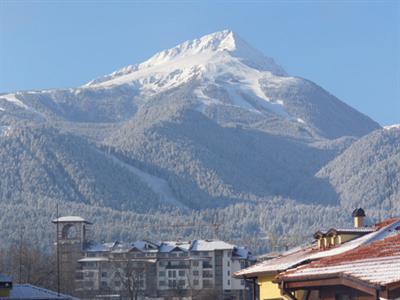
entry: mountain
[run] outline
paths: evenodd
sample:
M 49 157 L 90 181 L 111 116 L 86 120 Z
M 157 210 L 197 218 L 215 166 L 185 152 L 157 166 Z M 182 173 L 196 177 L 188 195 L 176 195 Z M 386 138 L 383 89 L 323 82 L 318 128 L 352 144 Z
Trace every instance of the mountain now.
M 353 199 L 350 194 L 343 193 L 333 166 L 359 143 L 377 132 L 386 132 L 373 120 L 350 107 L 311 81 L 290 75 L 271 58 L 265 56 L 231 31 L 226 30 L 195 39 L 158 53 L 142 63 L 128 66 L 110 74 L 95 79 L 79 87 L 67 89 L 40 90 L 0 94 L 0 165 L 4 175 L 0 180 L 0 203 L 8 206 L 4 218 L 14 219 L 15 210 L 27 213 L 24 205 L 39 207 L 35 212 L 43 224 L 53 213 L 53 202 L 62 204 L 67 214 L 80 211 L 88 217 L 93 217 L 92 208 L 100 222 L 98 236 L 104 238 L 138 235 L 137 223 L 154 223 L 155 214 L 164 222 L 195 219 L 233 225 L 235 229 L 224 228 L 222 239 L 246 241 L 246 235 L 262 235 L 297 230 L 293 235 L 302 237 L 308 227 L 324 220 L 315 217 L 316 210 L 344 222 L 347 218 L 341 210 L 356 203 L 375 208 L 379 204 L 370 198 Z M 371 148 L 371 157 L 380 149 L 394 147 L 398 137 L 384 140 L 375 148 Z M 387 184 L 378 194 L 383 201 L 392 201 L 392 195 Z M 169 238 L 180 235 L 196 238 L 196 232 L 171 230 Z M 110 219 L 109 215 L 118 216 L 120 223 L 108 228 L 101 222 Z M 242 229 L 232 224 L 232 218 L 241 218 Z M 359 184 L 359 194 L 368 193 L 368 186 Z M 387 206 L 379 207 L 379 215 L 385 215 Z M 302 211 L 303 219 L 296 218 L 297 211 Z M 267 220 L 261 214 L 271 212 Z M 371 172 L 371 180 L 379 175 Z M 26 222 L 34 222 L 31 214 Z
M 362 206 L 368 209 L 380 208 L 389 211 L 393 211 L 399 207 L 400 187 L 400 127 L 398 126 L 389 126 L 383 129 L 375 131 L 363 137 L 354 143 L 340 155 L 321 169 L 317 174 L 317 176 L 328 180 L 340 197 L 342 205 L 350 207 Z
M 2 168 L 2 178 L 0 182 L 0 195 L 3 204 L 10 204 L 30 202 L 34 203 L 37 198 L 52 198 L 62 202 L 74 202 L 123 209 L 140 210 L 144 207 L 148 208 L 159 206 L 159 198 L 140 177 L 137 173 L 103 152 L 80 137 L 67 133 L 63 133 L 53 128 L 34 125 L 28 126 L 8 127 L 5 132 L 5 136 L 0 139 L 0 160 Z
M 192 106 L 223 125 L 231 122 L 260 127 L 265 130 L 273 130 L 283 134 L 287 130 L 291 135 L 333 138 L 344 136 L 361 136 L 380 127 L 377 123 L 348 106 L 312 82 L 296 77 L 290 76 L 270 58 L 266 57 L 253 48 L 231 31 L 227 30 L 208 35 L 196 40 L 185 42 L 171 49 L 158 53 L 143 63 L 126 67 L 109 75 L 93 80 L 81 87 L 67 90 L 32 91 L 19 93 L 0 95 L 0 105 L 4 115 L 11 114 L 30 119 L 34 116 L 39 119 L 97 123 L 125 121 L 132 117 L 140 106 L 151 98 L 176 89 L 189 88 L 191 97 L 196 99 Z

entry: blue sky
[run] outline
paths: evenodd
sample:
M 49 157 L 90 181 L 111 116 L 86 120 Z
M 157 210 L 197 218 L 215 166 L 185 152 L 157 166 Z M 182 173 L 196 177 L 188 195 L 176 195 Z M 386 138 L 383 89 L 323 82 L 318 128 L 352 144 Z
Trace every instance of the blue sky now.
M 384 125 L 400 122 L 400 1 L 213 1 L 76 1 L 16 1 L 0 0 L 0 92 L 77 86 L 101 75 L 106 74 L 126 65 L 141 62 L 159 50 L 171 47 L 183 41 L 224 29 L 231 29 L 265 54 L 273 58 L 291 74 L 312 80 L 345 102 Z

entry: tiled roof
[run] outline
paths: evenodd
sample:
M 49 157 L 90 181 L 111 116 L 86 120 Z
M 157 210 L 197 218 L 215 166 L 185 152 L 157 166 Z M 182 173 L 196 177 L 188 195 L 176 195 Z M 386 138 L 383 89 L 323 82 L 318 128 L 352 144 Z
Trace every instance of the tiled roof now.
M 400 256 L 400 228 L 398 229 L 393 229 L 398 233 L 382 240 L 378 240 L 368 245 L 362 246 L 339 255 L 327 257 L 312 264 L 318 266 L 327 266 L 348 261 L 351 261 L 363 259 L 375 258 L 391 256 Z
M 293 273 L 286 274 L 279 278 L 287 280 L 293 280 L 302 278 L 306 276 L 309 279 L 316 278 L 320 279 L 325 277 L 334 275 L 338 276 L 349 276 L 374 284 L 385 285 L 400 281 L 400 256 L 388 257 L 369 259 L 359 260 L 336 265 L 317 268 L 300 268 Z
M 299 267 L 296 269 L 287 271 L 279 276 L 280 279 L 287 280 L 299 279 L 306 276 L 309 280 L 314 277 L 322 278 L 329 275 L 344 276 L 351 276 L 370 283 L 384 285 L 395 282 L 400 281 L 400 228 L 394 230 L 395 234 L 382 240 L 375 241 L 370 244 L 361 246 L 348 252 L 333 256 L 324 258 L 318 261 L 313 262 L 308 265 Z
M 270 260 L 264 261 L 242 270 L 234 274 L 235 277 L 247 277 L 256 276 L 259 274 L 266 273 L 281 272 L 305 263 L 344 253 L 354 249 L 362 245 L 367 245 L 377 241 L 382 240 L 397 233 L 396 228 L 400 227 L 400 219 L 391 219 L 385 227 L 380 226 L 376 227 L 378 230 L 367 234 L 363 236 L 340 245 L 326 250 L 321 250 L 317 249 L 313 246 L 310 246 L 302 248 L 297 248 L 289 252 L 283 254 L 279 257 Z
M 375 225 L 374 227 L 378 229 L 382 228 L 386 226 L 394 223 L 400 221 L 400 218 L 390 218 L 376 224 Z
M 239 271 L 234 274 L 234 277 L 243 277 L 255 276 L 262 273 L 274 273 L 286 270 L 299 264 L 307 260 L 307 259 L 313 251 L 313 246 L 308 246 L 310 247 L 300 248 L 295 251 L 288 254 L 284 254 L 279 257 L 261 262 L 247 268 Z
M 376 229 L 375 228 L 367 227 L 360 227 L 358 228 L 334 228 L 330 229 L 327 233 L 333 231 L 341 233 L 366 233 L 376 231 Z

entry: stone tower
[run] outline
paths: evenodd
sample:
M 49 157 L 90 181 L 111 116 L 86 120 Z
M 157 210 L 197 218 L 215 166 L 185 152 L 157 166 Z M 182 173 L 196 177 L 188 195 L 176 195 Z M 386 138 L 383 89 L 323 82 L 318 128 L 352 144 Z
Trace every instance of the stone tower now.
M 60 275 L 60 290 L 62 293 L 73 294 L 75 293 L 75 278 L 78 265 L 78 260 L 82 258 L 84 250 L 88 243 L 87 236 L 87 226 L 93 224 L 78 216 L 65 216 L 53 220 L 52 222 L 57 225 L 57 229 L 58 235 L 56 239 L 56 251 L 58 251 Z

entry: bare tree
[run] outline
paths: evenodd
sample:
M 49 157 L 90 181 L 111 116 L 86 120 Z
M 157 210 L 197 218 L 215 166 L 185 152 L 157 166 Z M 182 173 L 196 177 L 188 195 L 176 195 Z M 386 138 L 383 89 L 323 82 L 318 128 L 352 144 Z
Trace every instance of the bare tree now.
M 138 300 L 139 296 L 143 296 L 145 288 L 146 280 L 146 276 L 148 269 L 148 264 L 143 261 L 138 261 L 127 259 L 116 264 L 116 268 L 115 277 L 121 282 L 121 286 L 124 293 L 126 293 L 130 300 Z
M 55 256 L 50 253 L 46 253 L 40 250 L 36 245 L 32 244 L 27 241 L 22 240 L 12 244 L 12 245 L 6 249 L 0 251 L 0 268 L 2 272 L 11 276 L 16 279 L 18 283 L 28 283 L 52 289 L 56 289 L 56 279 Z

